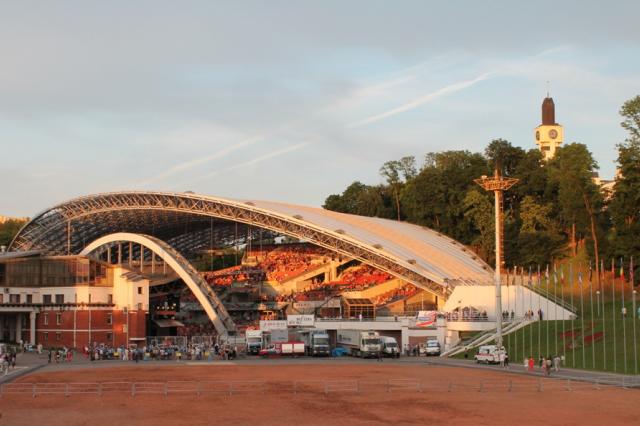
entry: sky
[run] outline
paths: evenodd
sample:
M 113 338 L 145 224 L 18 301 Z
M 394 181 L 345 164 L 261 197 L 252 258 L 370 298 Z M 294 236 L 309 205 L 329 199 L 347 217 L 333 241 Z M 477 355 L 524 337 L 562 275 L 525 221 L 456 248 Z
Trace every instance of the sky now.
M 611 178 L 615 172 L 616 144 L 626 139 L 618 112 L 624 101 L 640 94 L 640 1 L 597 2 L 427 1 L 228 1 L 101 1 L 15 2 L 0 0 L 0 215 L 29 216 L 71 198 L 94 193 L 127 190 L 187 191 L 239 199 L 259 199 L 320 206 L 328 195 L 342 192 L 352 181 L 380 184 L 379 167 L 386 161 L 413 154 L 420 162 L 428 152 L 454 149 L 481 152 L 492 139 L 503 138 L 522 148 L 534 148 L 534 128 L 541 123 L 540 108 L 547 89 L 556 102 L 556 120 L 565 127 L 565 142 L 583 142 L 592 151 L 604 178 Z

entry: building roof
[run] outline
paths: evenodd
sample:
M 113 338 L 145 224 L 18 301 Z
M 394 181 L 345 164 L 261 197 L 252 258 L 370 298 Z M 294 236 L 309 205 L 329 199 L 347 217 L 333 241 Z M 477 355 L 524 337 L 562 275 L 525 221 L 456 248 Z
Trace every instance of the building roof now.
M 9 247 L 16 251 L 41 250 L 49 254 L 76 254 L 91 242 L 105 235 L 118 232 L 131 232 L 152 235 L 168 243 L 183 253 L 209 246 L 213 238 L 231 245 L 250 234 L 255 236 L 258 229 L 293 236 L 365 262 L 436 293 L 449 286 L 463 284 L 491 284 L 492 269 L 463 245 L 433 230 L 404 222 L 345 214 L 317 208 L 270 201 L 236 200 L 189 193 L 147 192 L 118 192 L 91 195 L 74 199 L 50 208 L 39 214 L 23 227 Z

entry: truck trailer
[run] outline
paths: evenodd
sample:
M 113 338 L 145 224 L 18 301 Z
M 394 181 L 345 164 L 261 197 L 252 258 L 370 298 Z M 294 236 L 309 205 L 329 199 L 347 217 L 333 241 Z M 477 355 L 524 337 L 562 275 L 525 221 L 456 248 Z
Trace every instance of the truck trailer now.
M 337 346 L 346 349 L 351 356 L 367 358 L 368 357 L 376 357 L 380 356 L 381 348 L 381 343 L 379 333 L 375 331 L 349 330 L 337 330 Z
M 305 346 L 305 351 L 308 356 L 330 356 L 329 336 L 326 330 L 318 329 L 304 329 L 297 331 L 297 335 L 300 340 L 304 342 Z

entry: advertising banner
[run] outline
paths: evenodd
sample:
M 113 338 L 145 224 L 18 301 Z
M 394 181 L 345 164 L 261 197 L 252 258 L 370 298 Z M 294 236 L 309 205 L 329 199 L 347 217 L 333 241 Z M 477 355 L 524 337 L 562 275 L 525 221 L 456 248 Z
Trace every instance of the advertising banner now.
M 314 315 L 287 315 L 287 325 L 292 326 L 300 326 L 307 327 L 314 326 L 315 320 Z
M 260 330 L 266 331 L 279 330 L 286 330 L 287 328 L 287 321 L 285 320 L 261 320 L 260 323 Z
M 437 311 L 419 311 L 416 322 L 415 326 L 421 328 L 436 327 Z

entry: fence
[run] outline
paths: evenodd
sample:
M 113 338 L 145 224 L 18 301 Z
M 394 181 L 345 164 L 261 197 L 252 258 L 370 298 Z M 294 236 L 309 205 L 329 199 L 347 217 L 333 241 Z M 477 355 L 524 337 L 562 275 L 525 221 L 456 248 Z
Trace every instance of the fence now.
M 585 390 L 597 390 L 617 388 L 630 389 L 635 388 L 640 389 L 640 377 L 604 376 L 593 382 L 554 378 L 526 378 L 496 379 L 458 382 L 454 381 L 425 381 L 413 379 L 361 380 L 308 380 L 271 382 L 259 381 L 211 381 L 119 382 L 15 383 L 5 383 L 0 388 L 0 397 L 11 396 L 28 396 L 35 398 L 39 396 L 54 395 L 69 397 L 73 395 L 91 395 L 95 396 L 114 395 L 133 397 L 148 395 L 158 396 L 166 398 L 173 395 L 182 395 L 197 396 L 214 395 L 229 396 L 243 394 L 263 395 L 268 393 L 303 395 L 394 393 L 410 393 L 414 394 L 440 392 L 567 392 Z

